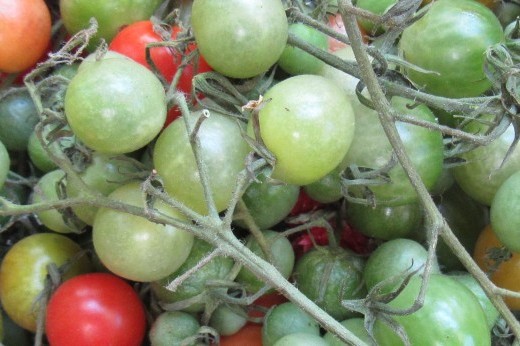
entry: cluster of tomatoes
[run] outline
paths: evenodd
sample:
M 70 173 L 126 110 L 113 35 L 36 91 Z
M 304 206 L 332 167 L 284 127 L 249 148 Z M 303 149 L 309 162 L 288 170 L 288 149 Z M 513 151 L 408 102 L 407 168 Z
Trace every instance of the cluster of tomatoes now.
M 515 67 L 520 61 L 519 4 L 503 1 L 449 0 L 424 1 L 368 0 L 347 1 L 217 0 L 59 0 L 0 1 L 0 41 L 0 243 L 2 247 L 0 270 L 1 336 L 5 345 L 47 344 L 52 345 L 339 345 L 337 321 L 343 325 L 343 337 L 351 342 L 384 345 L 492 344 L 492 340 L 505 344 L 511 340 L 492 301 L 443 239 L 429 251 L 429 217 L 395 152 L 400 146 L 452 231 L 495 286 L 516 292 L 520 291 L 520 151 L 515 145 L 517 140 Z M 359 81 L 360 74 L 343 25 L 351 10 L 358 15 L 356 22 L 386 95 L 400 143 L 388 139 L 370 95 Z M 512 311 L 520 310 L 520 299 L 508 295 L 504 301 Z M 417 300 L 421 291 L 423 305 L 403 315 Z M 425 270 L 429 285 L 422 291 Z

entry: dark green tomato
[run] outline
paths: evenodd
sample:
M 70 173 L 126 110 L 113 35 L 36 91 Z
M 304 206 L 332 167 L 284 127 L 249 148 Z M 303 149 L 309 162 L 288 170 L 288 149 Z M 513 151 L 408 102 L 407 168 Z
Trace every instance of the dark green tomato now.
M 242 136 L 241 128 L 237 121 L 225 115 L 212 111 L 209 117 L 203 121 L 197 133 L 200 144 L 200 157 L 204 162 L 208 173 L 209 187 L 218 212 L 227 208 L 235 188 L 238 174 L 245 168 L 245 159 L 250 150 L 249 146 Z M 186 128 L 185 119 L 181 117 L 172 122 L 159 136 L 155 145 L 153 155 L 153 163 L 158 173 L 163 180 L 166 192 L 172 197 L 199 213 L 207 213 L 208 208 L 200 178 L 200 174 Z M 188 120 L 191 126 L 195 125 L 200 116 L 204 116 L 201 111 L 190 113 Z
M 8 173 L 10 168 L 10 159 L 9 154 L 7 150 L 1 141 L 0 142 L 0 189 L 4 184 L 7 178 Z
M 288 24 L 283 5 L 279 0 L 194 0 L 191 18 L 193 31 L 198 48 L 209 65 L 216 71 L 229 77 L 238 78 L 249 78 L 263 73 L 276 63 L 286 45 L 288 30 Z
M 328 79 L 317 75 L 298 75 L 286 79 L 270 88 L 264 96 L 266 101 L 259 113 L 259 125 L 260 135 L 265 145 L 274 155 L 276 160 L 272 177 L 291 184 L 304 185 L 312 183 L 320 179 L 337 167 L 345 156 L 352 142 L 355 125 L 355 119 L 350 100 L 335 83 Z M 249 120 L 248 135 L 254 137 L 253 121 Z
M 183 345 L 188 346 L 195 345 L 195 342 L 189 343 L 181 343 L 185 339 L 196 335 L 200 327 L 200 324 L 198 320 L 190 314 L 182 311 L 166 311 L 159 315 L 154 321 L 150 330 L 149 335 L 151 346 L 178 346 Z
M 407 275 L 411 274 L 414 270 L 418 270 L 417 274 L 422 274 L 428 256 L 427 251 L 420 243 L 409 239 L 394 239 L 381 244 L 369 257 L 366 263 L 363 276 L 368 290 L 381 283 L 382 292 L 389 292 L 393 289 L 399 286 Z M 436 273 L 441 273 L 436 261 L 434 261 L 431 272 Z
M 317 335 L 310 335 L 307 333 L 300 332 L 298 333 L 294 333 L 286 335 L 278 340 L 273 346 L 329 346 L 329 344 L 321 337 Z
M 165 92 L 161 83 L 151 71 L 129 58 L 114 52 L 107 52 L 101 59 L 96 60 L 95 54 L 90 55 L 81 64 L 76 75 L 72 79 L 67 89 L 64 102 L 64 108 L 68 123 L 74 133 L 85 145 L 94 150 L 108 154 L 122 154 L 131 152 L 141 148 L 153 140 L 163 127 L 166 116 L 166 105 Z
M 36 332 L 36 322 L 40 305 L 37 300 L 40 296 L 45 286 L 45 280 L 48 273 L 47 266 L 53 262 L 59 267 L 70 261 L 82 250 L 78 244 L 65 236 L 53 233 L 38 233 L 22 239 L 9 249 L 2 262 L 0 269 L 0 297 L 2 305 L 6 312 L 15 323 L 32 332 Z M 62 276 L 62 280 L 67 280 L 79 274 L 86 273 L 91 270 L 91 265 L 86 255 L 77 258 L 69 270 Z
M 94 50 L 103 38 L 108 44 L 112 39 L 123 26 L 142 20 L 148 20 L 161 2 L 161 0 L 114 0 L 110 1 L 100 0 L 60 0 L 60 13 L 65 27 L 70 34 L 74 34 L 83 29 L 88 28 L 90 19 L 94 17 L 98 24 L 98 29 L 96 34 L 89 44 L 89 49 Z
M 437 207 L 456 236 L 469 253 L 473 253 L 474 246 L 481 231 L 488 223 L 488 213 L 487 208 L 478 203 L 464 192 L 456 184 L 438 198 Z M 462 264 L 451 250 L 440 237 L 436 249 L 439 263 L 443 271 L 460 270 L 465 269 Z
M 441 0 L 434 2 L 426 14 L 403 31 L 399 44 L 400 54 L 406 61 L 430 72 L 426 73 L 415 71 L 409 67 L 405 69 L 406 76 L 419 88 L 433 94 L 454 98 L 478 96 L 491 87 L 491 83 L 486 77 L 484 70 L 485 52 L 487 48 L 503 41 L 504 37 L 502 26 L 491 10 L 476 1 L 468 0 Z
M 366 288 L 362 281 L 364 262 L 362 258 L 342 248 L 320 247 L 312 250 L 306 253 L 297 261 L 293 275 L 297 285 L 301 292 L 323 309 L 333 317 L 339 320 L 354 316 L 353 312 L 348 310 L 341 305 L 341 301 L 345 300 L 363 298 L 366 293 Z
M 263 249 L 255 238 L 251 235 L 248 236 L 246 242 L 246 246 L 254 253 L 262 258 L 267 260 L 272 259 L 272 263 L 279 271 L 283 277 L 288 278 L 291 274 L 293 270 L 295 259 L 294 251 L 291 244 L 288 239 L 282 236 L 277 232 L 269 230 L 264 230 L 262 234 L 266 243 L 266 249 L 271 252 L 270 256 L 264 253 Z M 256 275 L 243 266 L 236 278 L 236 281 L 244 285 L 248 292 L 255 292 L 264 287 L 265 283 L 255 276 Z
M 387 11 L 397 3 L 397 0 L 356 0 L 356 7 L 366 10 L 374 14 L 380 15 L 384 15 Z M 383 32 L 384 28 L 380 26 L 376 26 L 373 22 L 367 19 L 360 17 L 359 19 L 359 23 L 362 28 L 366 30 L 367 33 L 372 34 L 379 34 Z
M 496 193 L 491 204 L 490 213 L 490 222 L 496 236 L 504 246 L 513 252 L 520 252 L 520 170 L 510 176 L 499 188 Z
M 60 169 L 56 169 L 47 173 L 42 176 L 34 187 L 33 200 L 34 203 L 49 202 L 54 202 L 60 200 L 59 187 L 60 182 L 64 181 L 65 175 L 64 171 Z M 53 231 L 60 233 L 71 233 L 75 230 L 73 226 L 65 222 L 64 215 L 58 209 L 48 209 L 50 210 L 40 211 L 36 213 L 39 220 L 44 226 Z
M 323 62 L 317 58 L 304 51 L 299 48 L 289 45 L 287 45 L 284 50 L 278 61 L 278 66 L 291 75 L 304 74 L 317 74 L 322 68 Z M 326 51 L 328 47 L 328 40 L 326 35 L 316 29 L 301 23 L 293 23 L 289 25 L 289 33 L 294 35 L 309 44 L 315 47 Z
M 95 251 L 104 265 L 113 273 L 124 278 L 135 281 L 148 282 L 164 278 L 179 268 L 188 257 L 193 243 L 193 235 L 172 225 L 155 223 L 145 218 L 109 208 L 100 208 L 96 214 L 93 225 L 92 238 Z M 134 181 L 121 186 L 111 193 L 108 197 L 117 201 L 142 208 L 145 208 L 145 200 L 139 182 Z M 183 220 L 183 216 L 175 209 L 157 200 L 153 206 L 158 211 L 170 217 Z
M 26 151 L 29 138 L 39 120 L 38 112 L 30 95 L 26 88 L 20 88 L 7 93 L 0 99 L 0 139 L 7 149 L 13 151 Z
M 491 344 L 491 338 L 485 315 L 475 295 L 460 283 L 448 276 L 437 274 L 433 274 L 430 279 L 426 291 L 424 305 L 415 312 L 407 315 L 390 315 L 403 328 L 406 333 L 411 345 L 441 345 L 445 346 L 474 345 L 485 346 Z M 414 276 L 403 291 L 393 300 L 388 305 L 395 309 L 406 309 L 412 306 L 418 295 L 422 280 L 421 276 Z M 378 346 L 390 346 L 404 345 L 395 332 L 385 325 L 381 319 L 377 319 L 374 328 L 375 336 Z
M 341 164 L 338 167 L 326 175 L 322 178 L 315 182 L 304 186 L 304 189 L 308 196 L 314 200 L 321 203 L 332 203 L 340 200 L 343 196 L 341 184 L 341 173 L 344 168 Z
M 364 325 L 364 318 L 351 318 L 345 320 L 341 322 L 342 325 L 356 336 L 361 340 L 365 342 L 367 345 L 371 345 L 373 341 L 370 337 Z M 343 346 L 346 344 L 343 342 L 331 332 L 328 332 L 322 337 L 327 341 L 329 346 Z
M 489 329 L 491 329 L 495 324 L 500 314 L 476 279 L 472 275 L 467 272 L 452 272 L 448 274 L 454 279 L 465 286 L 472 291 L 479 301 L 484 312 L 487 320 Z
M 221 304 L 217 308 L 212 314 L 209 322 L 209 326 L 215 329 L 219 334 L 223 336 L 232 335 L 239 331 L 248 321 L 247 316 L 247 312 L 241 307 L 237 305 L 233 305 Z
M 419 203 L 406 204 L 397 206 L 393 206 L 377 205 L 374 207 L 362 204 L 350 203 L 346 208 L 348 222 L 358 231 L 367 236 L 379 239 L 388 240 L 407 237 L 409 234 L 422 227 L 423 214 L 421 206 Z
M 347 166 L 355 165 L 361 168 L 380 169 L 391 162 L 393 150 L 380 123 L 376 112 L 366 107 L 356 107 L 356 125 L 354 139 L 346 158 Z M 418 126 L 397 121 L 396 125 L 405 150 L 426 187 L 430 189 L 435 185 L 442 172 L 443 164 L 443 141 L 441 133 Z M 377 204 L 391 205 L 393 206 L 413 203 L 418 200 L 417 194 L 400 164 L 397 162 L 388 170 L 387 175 L 391 182 L 378 178 L 377 185 L 368 186 L 373 193 Z M 391 101 L 392 106 L 396 112 L 410 116 L 414 118 L 435 123 L 436 119 L 432 112 L 423 104 L 409 109 L 413 102 L 400 97 L 393 97 Z M 349 194 L 364 198 L 364 191 L 359 187 L 348 187 Z
M 132 179 L 132 174 L 137 173 L 138 169 L 135 163 L 133 163 L 129 157 L 123 156 L 114 156 L 101 154 L 94 152 L 91 161 L 83 172 L 80 173 L 80 177 L 87 186 L 105 196 L 107 196 L 117 188 Z M 89 225 L 93 224 L 94 218 L 98 208 L 93 206 L 80 205 L 82 206 L 71 207 L 75 214 L 84 222 Z M 80 197 L 85 195 L 81 188 L 68 182 L 66 190 L 68 197 Z
M 255 223 L 261 229 L 267 229 L 281 222 L 290 212 L 298 200 L 299 192 L 299 186 L 270 181 L 263 172 L 257 177 L 259 182 L 252 182 L 241 197 Z M 233 222 L 243 228 L 247 228 L 245 221 L 239 217 L 240 212 L 237 211 L 238 217 Z
M 167 290 L 166 286 L 176 278 L 192 268 L 197 264 L 214 249 L 211 245 L 200 239 L 194 238 L 193 246 L 188 257 L 182 265 L 173 273 L 164 278 L 151 283 L 152 290 L 158 300 L 164 303 L 172 303 L 192 298 L 202 293 L 206 292 L 206 282 L 213 280 L 224 280 L 233 266 L 234 262 L 231 258 L 225 257 L 216 257 L 200 269 L 191 275 L 174 291 Z M 203 301 L 189 305 L 182 310 L 189 312 L 199 312 L 203 311 L 205 306 Z
M 490 205 L 495 194 L 501 184 L 512 174 L 520 170 L 520 146 L 517 146 L 504 163 L 505 156 L 514 140 L 514 128 L 511 124 L 504 133 L 487 145 L 478 147 L 468 152 L 461 154 L 460 157 L 465 160 L 465 163 L 452 169 L 452 173 L 456 181 L 463 190 L 471 197 L 477 201 L 485 205 Z M 485 121 L 492 119 L 489 117 L 484 117 L 483 121 L 473 121 L 463 128 L 468 133 L 484 135 L 489 128 Z
M 320 328 L 317 322 L 309 315 L 292 302 L 287 302 L 276 306 L 269 310 L 264 319 L 264 322 L 262 328 L 262 344 L 265 346 L 273 346 L 278 340 L 287 335 L 295 333 L 304 333 L 308 335 L 320 336 Z

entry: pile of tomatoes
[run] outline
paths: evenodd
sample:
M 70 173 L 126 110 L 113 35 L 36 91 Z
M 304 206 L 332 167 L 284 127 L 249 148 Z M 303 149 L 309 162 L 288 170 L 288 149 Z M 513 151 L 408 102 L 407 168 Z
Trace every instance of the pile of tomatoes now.
M 439 0 L 431 1 L 347 0 L 160 0 L 140 1 L 118 0 L 0 0 L 0 190 L 0 268 L 1 340 L 6 345 L 340 345 L 346 343 L 388 345 L 510 345 L 519 329 L 510 318 L 520 309 L 520 259 L 520 151 L 517 147 L 519 98 L 515 71 L 520 61 L 520 5 L 513 1 Z M 440 238 L 424 199 L 432 200 L 444 224 L 473 258 L 475 267 L 467 265 L 463 254 L 453 252 L 454 245 Z M 486 293 L 491 285 L 509 291 L 503 297 Z M 372 66 L 361 67 L 368 49 Z M 346 31 L 354 34 L 351 48 Z

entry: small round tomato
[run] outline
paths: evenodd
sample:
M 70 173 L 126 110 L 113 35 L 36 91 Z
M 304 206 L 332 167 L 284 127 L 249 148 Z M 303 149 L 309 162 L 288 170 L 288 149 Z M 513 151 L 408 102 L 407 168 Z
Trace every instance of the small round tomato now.
M 109 208 L 100 208 L 95 217 L 92 232 L 92 236 L 94 248 L 102 263 L 111 271 L 120 276 L 131 280 L 147 282 L 162 279 L 176 270 L 183 264 L 190 252 L 193 242 L 193 235 L 174 226 L 155 223 L 145 218 Z M 134 181 L 119 187 L 109 195 L 109 198 L 128 204 L 143 208 L 145 203 L 139 182 Z M 177 210 L 157 200 L 153 207 L 166 215 L 179 219 L 184 218 Z
M 67 89 L 64 102 L 64 109 L 69 125 L 76 136 L 87 146 L 94 150 L 108 154 L 122 154 L 131 152 L 141 148 L 153 140 L 162 128 L 166 118 L 166 101 L 165 92 L 161 83 L 153 73 L 138 63 L 118 53 L 108 51 L 99 61 L 93 53 L 81 63 L 77 73 L 72 79 Z
M 0 140 L 0 189 L 4 184 L 7 178 L 8 173 L 10 168 L 10 159 L 9 154 L 3 143 Z
M 266 314 L 262 328 L 262 342 L 264 346 L 273 346 L 278 340 L 287 335 L 295 333 L 305 333 L 308 335 L 320 336 L 320 329 L 319 325 L 314 319 L 295 304 L 291 302 L 287 302 L 282 304 L 278 305 L 273 308 Z
M 403 31 L 399 44 L 399 54 L 409 63 L 428 71 L 427 73 L 418 71 L 411 68 L 405 68 L 405 74 L 417 87 L 433 94 L 449 97 L 476 97 L 491 87 L 491 82 L 487 79 L 484 69 L 485 52 L 487 48 L 504 40 L 504 36 L 502 26 L 491 10 L 478 2 L 471 0 L 440 0 L 434 2 L 426 14 Z
M 183 340 L 196 334 L 200 327 L 199 321 L 192 315 L 188 313 L 179 311 L 166 311 L 159 315 L 154 321 L 149 332 L 150 343 L 155 346 L 168 345 L 181 345 Z
M 272 177 L 290 184 L 305 185 L 315 182 L 326 175 L 338 166 L 349 149 L 354 135 L 355 120 L 350 101 L 338 86 L 326 78 L 315 75 L 299 75 L 287 79 L 274 85 L 264 96 L 264 103 L 258 114 L 260 137 L 265 145 L 274 155 L 276 160 Z M 255 137 L 254 122 L 250 119 L 248 126 L 248 133 L 250 137 Z
M 0 97 L 0 139 L 9 150 L 14 151 L 26 151 L 29 138 L 39 120 L 38 112 L 30 95 L 27 89 L 22 88 L 20 89 L 14 89 Z
M 242 307 L 238 305 L 220 304 L 213 312 L 209 321 L 209 326 L 213 328 L 221 335 L 230 335 L 234 334 L 240 330 L 247 322 L 247 315 L 245 311 Z
M 238 175 L 245 167 L 245 159 L 250 150 L 249 146 L 242 136 L 241 129 L 236 120 L 211 110 L 209 117 L 204 119 L 197 133 L 200 144 L 200 155 L 206 166 L 211 192 L 218 211 L 222 211 L 226 209 L 232 196 Z M 179 118 L 174 121 L 160 134 L 154 147 L 153 160 L 156 170 L 163 180 L 166 192 L 172 197 L 199 213 L 207 213 L 207 207 L 197 165 L 186 127 L 184 118 Z M 188 120 L 193 127 L 199 118 L 205 114 L 199 111 L 190 113 Z
M 428 283 L 423 306 L 413 313 L 405 315 L 389 315 L 405 332 L 411 345 L 491 345 L 491 337 L 486 318 L 477 298 L 471 291 L 449 276 L 438 274 L 432 274 Z M 401 310 L 410 308 L 418 296 L 422 281 L 422 276 L 414 276 L 397 297 L 388 303 L 391 308 Z M 377 344 L 381 346 L 393 345 L 406 345 L 393 330 L 378 318 L 374 326 L 374 333 Z
M 0 0 L 0 45 L 2 48 L 0 51 L 0 71 L 11 73 L 21 72 L 33 66 L 47 50 L 51 39 L 51 16 L 48 8 L 44 0 L 20 0 L 16 1 L 6 0 Z
M 48 304 L 45 321 L 47 338 L 51 345 L 56 346 L 73 344 L 78 346 L 89 345 L 141 345 L 145 335 L 146 319 L 144 307 L 138 295 L 130 285 L 119 277 L 105 273 L 91 273 L 80 275 L 62 284 L 53 294 Z
M 53 264 L 59 267 L 70 261 L 74 261 L 70 269 L 64 273 L 61 280 L 65 281 L 77 275 L 89 272 L 92 267 L 86 256 L 75 259 L 81 250 L 79 245 L 65 236 L 53 233 L 37 233 L 24 238 L 9 249 L 2 262 L 0 269 L 0 297 L 3 308 L 13 321 L 27 330 L 35 332 L 40 303 L 39 299 L 45 287 L 45 280 L 48 274 L 48 265 Z
M 304 74 L 317 74 L 322 69 L 323 61 L 322 61 L 297 47 L 287 45 L 278 61 L 278 66 L 291 75 Z M 289 25 L 288 32 L 294 35 L 315 47 L 323 50 L 327 50 L 328 43 L 326 35 L 314 28 L 301 23 L 293 23 Z
M 254 253 L 264 259 L 272 258 L 272 263 L 285 278 L 288 278 L 291 274 L 293 270 L 295 259 L 295 255 L 292 246 L 288 239 L 282 236 L 278 232 L 267 230 L 262 232 L 267 248 L 271 253 L 271 257 L 264 253 L 259 241 L 251 235 L 247 237 L 246 246 Z M 248 269 L 243 267 L 236 277 L 236 281 L 244 285 L 248 292 L 256 292 L 265 285 L 263 281 L 258 278 Z
M 103 38 L 108 44 L 122 27 L 135 22 L 149 19 L 161 2 L 161 0 L 115 0 L 111 1 L 97 0 L 60 0 L 59 4 L 61 17 L 65 27 L 70 34 L 74 34 L 83 29 L 87 28 L 91 18 L 95 18 L 98 24 L 98 31 L 89 44 L 91 50 L 95 49 Z
M 220 338 L 220 346 L 237 346 L 241 345 L 256 346 L 263 346 L 262 339 L 262 325 L 252 323 L 248 323 L 243 327 L 236 333 L 232 335 L 228 336 L 224 336 Z
M 339 320 L 354 316 L 354 312 L 348 310 L 342 306 L 341 300 L 345 300 L 363 298 L 366 294 L 366 289 L 362 279 L 363 274 L 364 260 L 352 252 L 346 250 L 341 248 L 323 247 L 318 247 L 306 253 L 297 261 L 293 275 L 297 285 L 301 292 L 323 309 L 333 317 Z
M 249 78 L 265 72 L 277 61 L 286 45 L 288 30 L 288 23 L 283 4 L 277 0 L 194 0 L 191 17 L 193 31 L 198 47 L 208 63 L 213 69 L 229 77 L 238 78 Z
M 520 170 L 510 176 L 508 179 L 503 182 L 497 191 L 492 201 L 490 211 L 490 222 L 495 234 L 498 238 L 507 248 L 513 252 L 520 252 Z
M 512 253 L 504 247 L 495 234 L 491 226 L 487 225 L 481 232 L 475 246 L 473 254 L 473 258 L 480 268 L 488 274 L 492 282 L 499 287 L 513 291 L 520 292 L 520 282 L 518 278 L 520 274 L 520 253 L 514 252 Z M 516 311 L 520 311 L 520 299 L 505 296 L 504 300 L 510 309 Z

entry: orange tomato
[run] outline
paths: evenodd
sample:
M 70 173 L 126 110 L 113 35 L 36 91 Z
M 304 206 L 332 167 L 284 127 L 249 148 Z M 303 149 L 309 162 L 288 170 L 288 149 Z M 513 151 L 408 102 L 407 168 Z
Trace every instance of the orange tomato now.
M 494 233 L 489 224 L 481 233 L 478 238 L 474 249 L 473 257 L 475 261 L 483 271 L 487 272 L 492 282 L 499 287 L 513 291 L 520 292 L 520 253 L 513 253 L 509 255 Z M 520 310 L 520 299 L 508 297 L 504 297 L 505 302 L 511 310 Z
M 220 346 L 262 346 L 262 325 L 252 323 L 248 323 L 243 327 L 236 333 L 228 336 L 224 336 L 220 338 Z
M 10 73 L 14 73 L 23 71 L 33 66 L 43 55 L 49 45 L 51 38 L 51 16 L 48 8 L 44 0 L 0 0 L 0 48 L 0 71 Z

